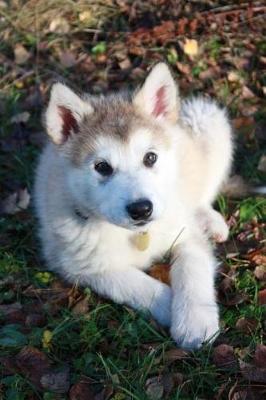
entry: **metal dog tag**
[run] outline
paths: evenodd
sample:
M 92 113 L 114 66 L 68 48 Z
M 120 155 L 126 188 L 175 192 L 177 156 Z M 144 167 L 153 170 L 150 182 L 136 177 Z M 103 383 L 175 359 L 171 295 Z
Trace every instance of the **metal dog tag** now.
M 145 251 L 148 247 L 150 243 L 150 237 L 148 232 L 142 232 L 138 234 L 133 238 L 134 244 L 139 251 Z

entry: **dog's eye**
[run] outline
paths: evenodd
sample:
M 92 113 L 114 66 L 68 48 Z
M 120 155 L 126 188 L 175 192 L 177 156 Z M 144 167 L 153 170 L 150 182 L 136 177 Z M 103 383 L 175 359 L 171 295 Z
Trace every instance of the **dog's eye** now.
M 95 170 L 100 174 L 103 176 L 108 176 L 112 175 L 113 171 L 113 170 L 112 166 L 105 161 L 102 161 L 95 164 Z
M 149 153 L 146 153 L 144 157 L 143 162 L 146 167 L 152 167 L 155 163 L 156 162 L 158 157 L 157 154 L 156 154 L 152 152 L 147 152 Z

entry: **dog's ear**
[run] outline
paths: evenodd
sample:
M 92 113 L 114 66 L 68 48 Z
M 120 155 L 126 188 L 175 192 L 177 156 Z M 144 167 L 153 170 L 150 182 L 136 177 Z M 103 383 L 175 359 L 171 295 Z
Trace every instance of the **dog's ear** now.
M 133 98 L 133 102 L 138 109 L 140 111 L 159 119 L 165 119 L 174 124 L 177 120 L 179 115 L 180 105 L 179 92 L 176 84 L 167 65 L 164 63 L 158 63 L 151 71 L 147 77 L 143 85 Z
M 93 110 L 89 103 L 83 100 L 70 89 L 66 86 L 60 83 L 56 83 L 52 87 L 49 104 L 45 116 L 45 121 L 47 132 L 55 144 L 63 144 L 71 134 L 76 134 L 79 130 L 79 124 L 85 114 L 89 114 L 93 112 Z

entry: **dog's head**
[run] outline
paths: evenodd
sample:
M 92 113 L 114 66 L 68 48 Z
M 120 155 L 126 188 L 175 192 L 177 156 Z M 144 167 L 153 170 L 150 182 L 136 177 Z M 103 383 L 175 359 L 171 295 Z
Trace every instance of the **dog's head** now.
M 45 117 L 47 131 L 55 145 L 64 170 L 67 187 L 73 202 L 73 206 L 87 211 L 97 217 L 129 229 L 135 229 L 161 217 L 173 193 L 173 183 L 177 173 L 175 143 L 177 134 L 175 125 L 178 118 L 180 104 L 177 87 L 167 66 L 161 63 L 154 67 L 141 88 L 132 94 L 118 94 L 98 97 L 88 96 L 79 97 L 64 85 L 58 83 L 53 86 L 50 100 Z

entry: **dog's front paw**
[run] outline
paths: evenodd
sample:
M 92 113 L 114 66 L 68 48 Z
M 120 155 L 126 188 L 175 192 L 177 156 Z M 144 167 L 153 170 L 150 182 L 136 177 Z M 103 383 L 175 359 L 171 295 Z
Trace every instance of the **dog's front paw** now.
M 197 213 L 197 217 L 198 221 L 203 228 L 207 233 L 215 242 L 220 243 L 224 242 L 227 240 L 229 233 L 229 228 L 224 219 L 222 215 L 216 211 L 212 209 L 206 209 L 208 210 L 202 209 L 204 210 L 199 210 Z
M 219 321 L 217 307 L 214 303 L 213 306 L 207 306 L 193 305 L 185 312 L 178 310 L 177 314 L 173 309 L 172 314 L 171 335 L 176 342 L 178 346 L 188 349 L 199 349 L 205 341 L 210 341 L 214 340 L 219 332 Z
M 215 213 L 212 218 L 209 222 L 209 230 L 212 237 L 215 242 L 220 243 L 224 242 L 228 239 L 229 233 L 229 228 L 224 219 L 219 213 Z
M 150 310 L 154 318 L 162 325 L 168 327 L 170 327 L 171 323 L 171 316 L 172 296 L 172 292 L 171 288 L 167 285 L 160 282 L 157 283 L 159 283 L 158 288 L 152 302 L 151 308 Z

